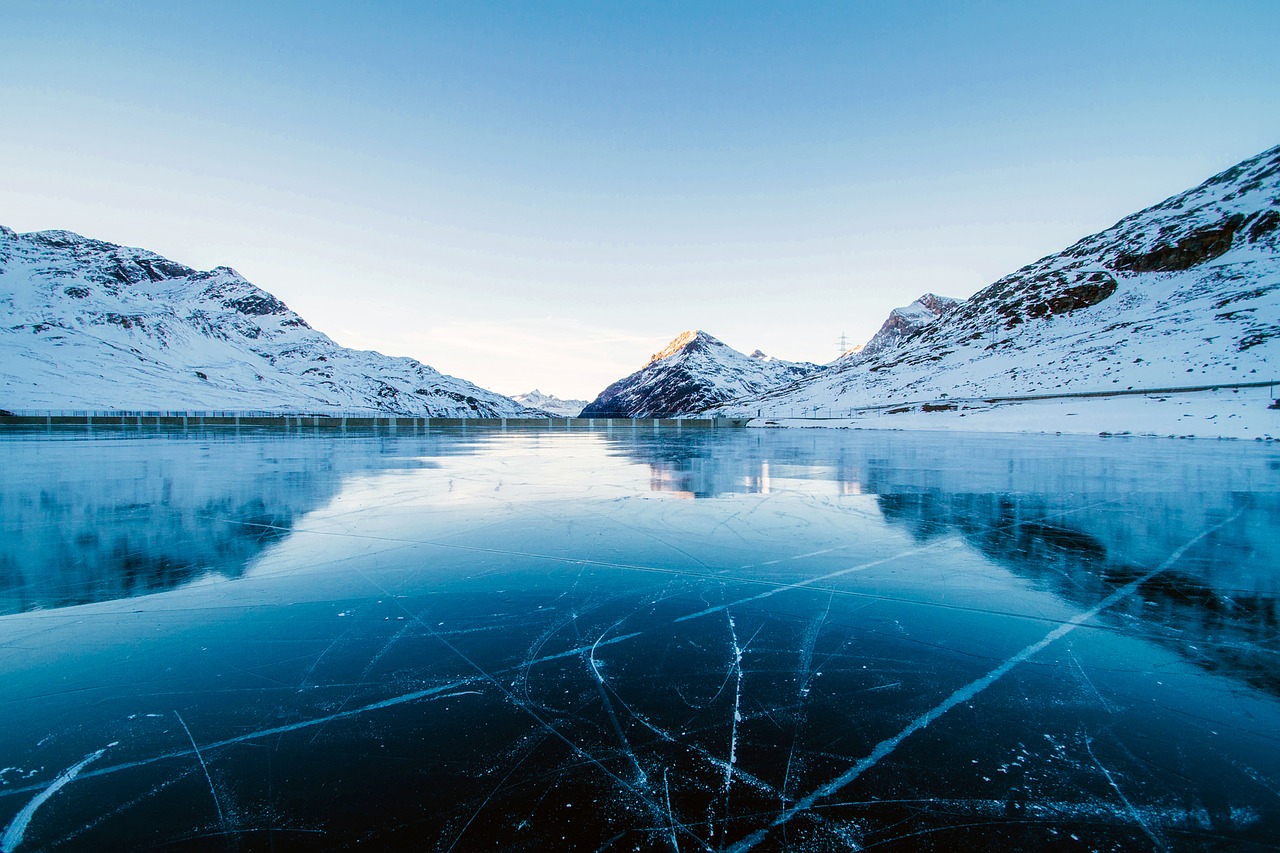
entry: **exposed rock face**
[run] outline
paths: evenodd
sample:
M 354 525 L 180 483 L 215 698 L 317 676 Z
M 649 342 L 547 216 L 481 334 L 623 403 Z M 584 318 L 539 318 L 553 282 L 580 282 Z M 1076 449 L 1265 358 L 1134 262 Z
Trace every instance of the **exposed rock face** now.
M 1201 185 L 1123 219 L 1115 225 L 1012 273 L 897 339 L 892 346 L 868 347 L 858 355 L 845 357 L 791 387 L 721 410 L 728 414 L 826 409 L 925 399 L 1172 387 L 1268 379 L 1280 354 L 1280 146 L 1222 172 Z
M 1122 252 L 1116 256 L 1113 266 L 1118 270 L 1136 272 L 1171 271 L 1185 270 L 1220 256 L 1230 249 L 1237 230 L 1244 221 L 1243 214 L 1233 214 L 1222 222 L 1192 231 L 1171 244 L 1158 245 L 1147 251 L 1139 254 Z
M 200 272 L 144 250 L 127 248 L 62 231 L 21 234 L 0 226 L 0 386 L 0 402 L 6 409 L 351 411 L 444 417 L 524 416 L 540 414 L 512 400 L 436 371 L 418 361 L 343 348 L 312 327 L 280 300 L 250 283 L 228 266 Z
M 883 325 L 867 344 L 858 350 L 854 357 L 867 358 L 894 348 L 959 304 L 962 300 L 926 293 L 908 306 L 893 309 Z
M 620 417 L 657 418 L 694 414 L 711 405 L 757 393 L 798 379 L 817 369 L 816 365 L 790 362 L 768 357 L 758 350 L 749 357 L 702 331 L 687 331 L 678 336 L 663 350 L 653 355 L 642 369 L 612 384 L 581 411 L 581 417 Z
M 1011 328 L 1027 320 L 1065 314 L 1095 305 L 1114 294 L 1118 287 L 1116 280 L 1109 274 L 1099 271 L 1082 276 L 1049 275 L 1046 280 L 1050 286 L 1044 288 L 1044 296 L 1037 291 L 1023 299 L 1009 301 L 996 308 L 997 312 Z

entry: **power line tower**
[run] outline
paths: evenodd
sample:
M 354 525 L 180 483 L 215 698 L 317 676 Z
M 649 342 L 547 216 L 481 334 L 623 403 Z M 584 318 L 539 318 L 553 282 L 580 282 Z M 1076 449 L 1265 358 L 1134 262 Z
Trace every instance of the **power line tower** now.
M 849 347 L 849 340 L 846 334 L 842 331 L 838 341 L 836 343 L 841 354 L 847 351 Z

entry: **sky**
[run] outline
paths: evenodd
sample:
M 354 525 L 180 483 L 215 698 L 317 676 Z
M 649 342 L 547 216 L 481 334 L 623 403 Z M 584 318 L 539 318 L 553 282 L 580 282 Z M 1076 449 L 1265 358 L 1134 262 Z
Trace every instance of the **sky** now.
M 823 363 L 839 355 L 838 340 L 868 340 L 892 309 L 928 292 L 964 298 L 1006 274 L 1280 142 L 1280 2 L 762 2 L 215 2 L 0 2 L 0 223 L 21 232 L 58 228 L 153 251 L 199 269 L 230 265 L 343 345 L 406 356 L 508 395 L 530 390 L 589 400 L 686 329 L 701 328 L 739 350 Z

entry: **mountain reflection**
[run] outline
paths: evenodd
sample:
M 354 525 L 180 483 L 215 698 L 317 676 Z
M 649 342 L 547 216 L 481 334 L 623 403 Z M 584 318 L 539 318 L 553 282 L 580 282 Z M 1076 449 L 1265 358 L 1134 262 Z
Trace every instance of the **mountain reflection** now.
M 851 495 L 918 542 L 956 535 L 995 564 L 1084 611 L 1165 561 L 1195 535 L 1240 512 L 1241 516 L 1097 619 L 1158 643 L 1200 666 L 1280 696 L 1280 536 L 1280 502 L 1274 449 L 1253 444 L 809 431 L 735 430 L 596 435 L 559 444 L 559 465 L 602 452 L 633 464 L 618 485 L 635 495 L 648 489 L 694 499 L 736 494 L 778 496 L 780 516 L 794 520 L 797 546 L 803 540 L 804 515 Z M 5 437 L 0 449 L 0 615 L 160 592 L 212 576 L 238 578 L 304 517 L 333 501 L 353 474 L 434 465 L 423 458 L 488 453 L 489 471 L 454 465 L 440 494 L 481 493 L 497 512 L 509 505 L 511 489 L 496 491 L 486 478 L 498 469 L 515 484 L 536 481 L 547 472 L 529 460 L 537 442 L 557 442 L 543 433 L 436 434 L 427 435 L 163 434 L 66 439 Z M 589 484 L 536 493 L 558 499 L 566 521 L 594 512 Z
M 688 432 L 673 442 L 669 436 L 613 439 L 617 452 L 645 465 L 650 469 L 650 490 L 690 498 L 710 498 L 727 494 L 767 494 L 780 488 L 784 491 L 794 490 L 799 482 L 834 483 L 841 494 L 862 494 L 859 463 L 866 459 L 857 447 L 840 447 L 839 435 L 781 434 L 776 431 L 747 430 L 730 433 Z
M 345 437 L 340 441 L 287 433 L 261 433 L 241 435 L 152 432 L 144 436 L 107 433 L 88 441 L 80 437 L 7 437 L 0 445 L 0 614 L 84 604 L 164 591 L 210 576 L 238 578 L 267 547 L 287 536 L 297 520 L 334 497 L 347 473 L 397 466 L 395 444 L 384 437 Z
M 697 497 L 813 488 L 796 480 L 825 480 L 828 495 L 873 494 L 885 522 L 905 529 L 919 543 L 956 533 L 988 559 L 1085 610 L 1163 562 L 1194 535 L 1242 510 L 1241 519 L 1200 545 L 1197 558 L 1180 560 L 1098 618 L 1133 629 L 1207 670 L 1231 675 L 1274 695 L 1280 695 L 1280 549 L 1280 496 L 1275 492 L 1275 453 L 1251 444 L 999 436 L 938 436 L 886 433 L 834 436 L 815 432 L 760 440 L 748 434 L 734 443 L 735 454 L 712 442 L 691 444 L 648 461 L 654 490 L 680 490 Z
M 271 452 L 280 448 L 256 443 L 218 442 L 216 464 L 210 457 L 209 442 L 116 439 L 89 443 L 66 441 L 26 442 L 21 449 L 35 458 L 6 460 L 7 476 L 0 495 L 4 524 L 0 537 L 0 613 L 49 608 L 134 596 L 170 589 L 209 573 L 237 577 L 254 556 L 287 533 L 295 517 L 322 502 L 333 490 L 333 469 L 290 452 L 279 459 Z M 6 441 L 2 452 L 10 457 L 19 447 Z
M 1275 695 L 1280 695 L 1280 623 L 1274 569 L 1278 555 L 1270 535 L 1255 539 L 1213 537 L 1206 542 L 1200 558 L 1182 560 L 1146 582 L 1099 618 L 1120 622 L 1208 670 L 1231 675 Z M 1088 517 L 1071 522 L 1061 520 L 1067 511 L 1062 504 L 1037 496 L 1003 496 L 934 493 L 880 495 L 877 501 L 886 520 L 905 526 L 920 540 L 955 530 L 990 559 L 1085 609 L 1093 606 L 1119 588 L 1145 575 L 1154 566 L 1137 564 L 1123 557 L 1129 545 L 1111 531 L 1087 530 Z M 1164 543 L 1169 555 L 1199 530 L 1225 519 L 1235 508 L 1243 508 L 1246 519 L 1263 511 L 1245 496 L 1210 496 L 1201 527 L 1184 526 L 1190 505 L 1197 505 L 1204 496 L 1167 492 L 1132 496 L 1126 510 L 1148 519 L 1165 518 L 1170 526 Z M 1246 531 L 1261 529 L 1248 523 L 1241 525 Z

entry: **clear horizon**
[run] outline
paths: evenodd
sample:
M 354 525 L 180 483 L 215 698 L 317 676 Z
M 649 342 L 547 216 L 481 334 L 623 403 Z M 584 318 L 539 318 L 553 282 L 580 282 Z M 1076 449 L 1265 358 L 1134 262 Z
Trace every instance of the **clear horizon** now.
M 590 399 L 684 330 L 699 327 L 736 348 L 795 360 L 830 362 L 841 334 L 863 343 L 894 308 L 928 291 L 959 298 L 1280 142 L 1277 3 L 1089 3 L 1033 9 L 994 3 L 813 4 L 389 4 L 357 9 L 331 3 L 181 7 L 164 3 L 8 3 L 0 50 L 7 129 L 0 139 L 0 222 L 20 232 L 58 228 L 159 253 L 196 268 L 230 265 L 345 346 L 409 356 L 495 391 Z

